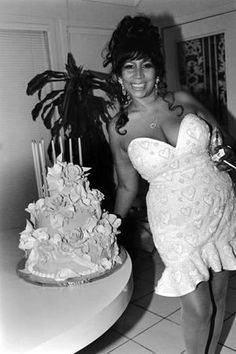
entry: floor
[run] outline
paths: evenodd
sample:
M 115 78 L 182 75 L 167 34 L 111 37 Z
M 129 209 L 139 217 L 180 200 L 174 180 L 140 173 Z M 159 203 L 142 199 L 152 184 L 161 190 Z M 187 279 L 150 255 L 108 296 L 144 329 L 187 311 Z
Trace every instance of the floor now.
M 105 354 L 109 353 L 116 354 L 181 354 L 185 353 L 184 344 L 182 339 L 180 323 L 180 311 L 178 299 L 159 296 L 153 293 L 153 287 L 155 282 L 160 276 L 163 270 L 163 266 L 157 252 L 151 253 L 139 248 L 137 248 L 134 252 L 130 253 L 133 264 L 134 288 L 134 292 L 130 303 L 125 311 L 118 321 L 102 336 L 94 342 L 79 352 L 81 354 Z M 217 354 L 231 354 L 236 353 L 236 320 L 234 320 L 236 312 L 236 272 L 231 272 L 229 286 L 226 314 L 221 338 L 217 350 Z

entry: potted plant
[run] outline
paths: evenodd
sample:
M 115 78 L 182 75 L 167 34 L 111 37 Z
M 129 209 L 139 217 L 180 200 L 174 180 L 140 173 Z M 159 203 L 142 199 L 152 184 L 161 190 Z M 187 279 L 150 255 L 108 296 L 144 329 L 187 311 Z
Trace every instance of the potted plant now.
M 26 93 L 30 95 L 38 94 L 38 102 L 32 110 L 32 117 L 35 121 L 40 115 L 46 128 L 50 129 L 52 138 L 55 143 L 56 153 L 59 154 L 59 136 L 63 134 L 65 145 L 65 159 L 69 161 L 69 147 L 68 140 L 72 140 L 73 150 L 73 159 L 74 163 L 79 163 L 78 145 L 73 143 L 79 137 L 81 138 L 83 157 L 83 165 L 91 167 L 90 179 L 91 187 L 100 189 L 105 195 L 105 207 L 109 207 L 113 199 L 115 188 L 113 176 L 113 164 L 110 149 L 104 133 L 104 127 L 106 127 L 110 119 L 110 115 L 109 110 L 115 107 L 115 103 L 121 93 L 119 89 L 109 78 L 108 74 L 88 70 L 84 70 L 82 66 L 77 66 L 72 54 L 68 52 L 67 63 L 65 66 L 65 72 L 47 70 L 37 75 L 28 83 Z M 51 143 L 48 148 L 48 153 L 51 160 L 52 158 Z M 43 90 L 47 85 L 47 93 L 43 95 Z

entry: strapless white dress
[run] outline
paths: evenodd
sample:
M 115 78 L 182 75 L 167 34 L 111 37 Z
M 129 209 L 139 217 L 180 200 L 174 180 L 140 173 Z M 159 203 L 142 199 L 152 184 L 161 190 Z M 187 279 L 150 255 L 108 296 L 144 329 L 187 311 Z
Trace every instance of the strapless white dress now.
M 218 272 L 223 269 L 230 270 L 236 270 L 236 199 L 231 179 L 227 172 L 219 171 L 212 162 L 208 152 L 208 148 L 210 135 L 209 128 L 205 121 L 193 114 L 186 114 L 181 123 L 176 147 L 151 138 L 139 137 L 131 141 L 128 147 L 128 153 L 133 165 L 144 179 L 149 182 L 149 189 L 146 197 L 148 217 L 155 245 L 165 265 L 165 269 L 155 289 L 157 294 L 167 296 L 181 296 L 191 292 L 195 289 L 198 283 L 209 280 L 209 267 Z

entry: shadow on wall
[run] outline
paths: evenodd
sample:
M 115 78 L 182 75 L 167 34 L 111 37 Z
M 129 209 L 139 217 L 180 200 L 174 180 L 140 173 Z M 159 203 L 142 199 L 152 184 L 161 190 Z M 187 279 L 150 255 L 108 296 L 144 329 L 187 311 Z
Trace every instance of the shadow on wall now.
M 3 181 L 3 185 L 8 186 L 9 190 L 2 194 L 5 197 L 1 200 L 0 209 L 0 228 L 2 229 L 19 228 L 23 230 L 26 224 L 26 218 L 28 218 L 28 213 L 24 210 L 27 208 L 28 204 L 38 199 L 37 193 L 36 182 L 35 178 L 33 165 L 30 164 L 26 166 L 24 164 L 20 165 L 12 166 L 8 169 L 12 172 L 6 171 Z M 4 180 L 7 181 L 8 183 L 4 183 Z M 11 183 L 9 186 L 9 179 Z

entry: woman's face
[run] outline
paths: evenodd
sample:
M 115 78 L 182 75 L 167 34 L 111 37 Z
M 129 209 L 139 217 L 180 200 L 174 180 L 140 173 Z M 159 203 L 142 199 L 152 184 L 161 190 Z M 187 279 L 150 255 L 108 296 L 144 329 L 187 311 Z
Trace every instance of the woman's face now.
M 151 61 L 152 60 L 146 59 L 137 59 L 133 60 L 129 60 L 125 62 L 122 68 L 121 75 L 122 80 L 125 88 L 131 97 L 136 98 L 142 98 L 146 97 L 150 95 L 154 92 L 154 87 L 156 80 L 156 71 L 154 66 Z

